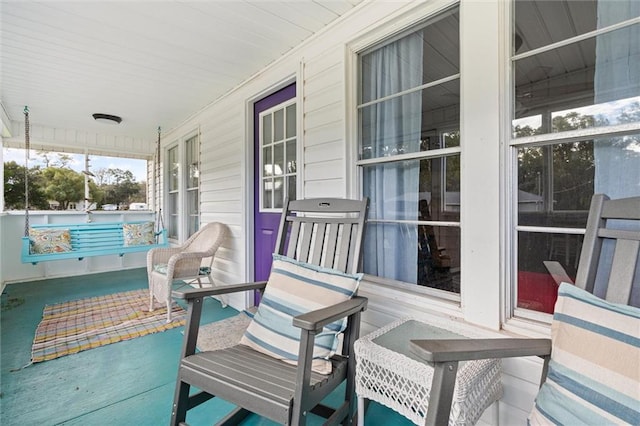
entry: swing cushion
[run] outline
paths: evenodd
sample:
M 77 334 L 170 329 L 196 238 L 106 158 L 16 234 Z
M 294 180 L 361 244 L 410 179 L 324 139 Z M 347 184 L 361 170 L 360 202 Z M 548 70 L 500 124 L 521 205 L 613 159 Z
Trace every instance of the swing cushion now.
M 35 254 L 54 253 L 68 252 L 72 250 L 70 233 L 68 229 L 29 229 L 30 251 Z
M 124 245 L 127 246 L 148 245 L 155 244 L 154 226 L 153 222 L 145 222 L 143 223 L 129 223 L 131 224 L 123 223 L 123 229 Z

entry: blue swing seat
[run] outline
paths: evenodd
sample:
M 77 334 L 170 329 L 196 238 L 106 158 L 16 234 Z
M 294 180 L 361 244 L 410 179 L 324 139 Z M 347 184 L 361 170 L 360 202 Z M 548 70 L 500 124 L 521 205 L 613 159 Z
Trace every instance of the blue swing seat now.
M 32 239 L 28 237 L 22 237 L 22 250 L 21 255 L 22 263 L 31 263 L 35 265 L 37 262 L 78 258 L 78 260 L 88 257 L 116 254 L 122 256 L 127 253 L 147 251 L 153 248 L 169 246 L 165 229 L 154 233 L 155 244 L 143 244 L 135 245 L 125 244 L 125 240 L 123 228 L 124 224 L 145 224 L 144 220 L 137 222 L 122 222 L 102 223 L 98 222 L 58 225 L 60 224 L 45 224 L 31 225 L 30 229 L 36 230 L 69 231 L 71 250 L 42 253 L 34 253 L 32 249 Z

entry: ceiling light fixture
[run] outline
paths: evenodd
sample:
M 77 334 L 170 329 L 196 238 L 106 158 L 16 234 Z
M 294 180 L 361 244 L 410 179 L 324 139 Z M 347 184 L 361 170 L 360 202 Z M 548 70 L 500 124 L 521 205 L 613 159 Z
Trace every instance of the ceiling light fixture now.
M 121 117 L 113 115 L 100 113 L 96 113 L 92 115 L 95 120 L 103 123 L 112 124 L 117 124 L 121 123 L 122 119 Z

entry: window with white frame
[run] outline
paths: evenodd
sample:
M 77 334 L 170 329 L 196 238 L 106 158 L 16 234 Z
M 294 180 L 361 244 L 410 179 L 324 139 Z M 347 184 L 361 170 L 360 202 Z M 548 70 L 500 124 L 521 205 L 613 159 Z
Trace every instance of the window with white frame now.
M 168 238 L 175 239 L 179 239 L 179 229 L 178 229 L 180 209 L 179 208 L 180 168 L 178 150 L 178 146 L 174 146 L 168 150 L 167 155 L 168 194 L 167 201 L 168 224 L 167 231 Z
M 199 159 L 200 145 L 198 135 L 194 135 L 167 149 L 167 191 L 168 195 L 166 204 L 168 221 L 168 238 L 179 240 L 185 240 L 199 229 L 199 182 L 200 166 Z
M 185 178 L 186 186 L 186 210 L 185 214 L 187 222 L 187 236 L 194 234 L 199 228 L 199 177 L 200 173 L 199 152 L 199 142 L 197 136 L 193 136 L 185 142 L 186 147 L 185 160 L 185 169 L 186 174 Z
M 292 99 L 260 113 L 261 130 L 260 135 L 260 144 L 261 148 L 260 155 L 260 211 L 264 212 L 271 211 L 279 211 L 283 206 L 284 200 L 287 196 L 291 200 L 295 200 L 297 191 L 297 155 L 296 100 Z
M 371 199 L 364 247 L 364 272 L 391 284 L 415 290 L 428 287 L 454 294 L 460 292 L 460 82 L 459 53 L 459 13 L 457 6 L 440 13 L 403 33 L 359 53 L 358 128 L 359 151 L 357 164 L 362 181 L 362 193 Z
M 640 195 L 640 2 L 632 0 L 616 1 L 571 1 L 515 0 L 514 6 L 512 70 L 514 79 L 511 154 L 517 172 L 513 179 L 517 187 L 514 249 L 517 253 L 514 277 L 514 302 L 519 315 L 531 315 L 531 311 L 551 313 L 557 296 L 556 284 L 544 267 L 543 261 L 552 260 L 560 262 L 571 277 L 575 277 L 590 200 L 593 193 L 606 193 L 611 199 Z M 640 278 L 637 287 L 636 293 L 640 292 Z

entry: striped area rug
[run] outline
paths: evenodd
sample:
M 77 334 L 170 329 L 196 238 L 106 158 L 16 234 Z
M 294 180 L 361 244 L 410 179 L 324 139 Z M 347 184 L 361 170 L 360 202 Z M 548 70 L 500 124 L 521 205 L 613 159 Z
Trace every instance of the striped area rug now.
M 172 307 L 172 323 L 166 324 L 166 305 L 157 303 L 154 312 L 148 312 L 149 292 L 146 288 L 131 291 L 55 304 L 45 306 L 42 320 L 36 330 L 32 351 L 32 362 L 36 363 L 125 340 L 163 331 L 184 325 L 186 313 L 181 307 L 174 303 Z

